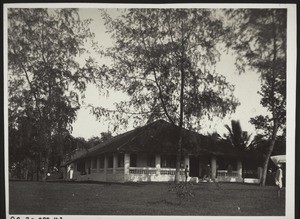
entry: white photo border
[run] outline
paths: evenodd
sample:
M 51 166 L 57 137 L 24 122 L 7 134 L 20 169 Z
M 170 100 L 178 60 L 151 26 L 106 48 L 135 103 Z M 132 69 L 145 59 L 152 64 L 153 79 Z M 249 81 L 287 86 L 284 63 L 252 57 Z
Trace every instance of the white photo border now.
M 297 41 L 296 33 L 297 31 L 297 26 L 296 22 L 297 18 L 296 4 L 233 4 L 229 3 L 197 4 L 192 3 L 186 4 L 181 3 L 167 4 L 126 4 L 90 3 L 32 3 L 28 4 L 14 3 L 3 4 L 3 26 L 4 30 L 3 34 L 4 44 L 4 73 L 3 77 L 4 81 L 4 136 L 5 176 L 5 190 L 6 214 L 7 218 L 11 218 L 11 216 L 23 218 L 27 217 L 32 218 L 46 217 L 51 215 L 19 215 L 9 214 L 9 195 L 8 146 L 8 87 L 7 82 L 8 78 L 7 74 L 8 68 L 8 57 L 7 42 L 8 38 L 7 33 L 7 12 L 9 8 L 146 8 L 216 8 L 283 8 L 287 9 L 287 73 L 287 130 L 287 139 L 286 156 L 287 154 L 286 173 L 286 216 L 275 216 L 279 219 L 287 218 L 291 219 L 295 217 L 295 196 L 294 198 L 295 190 L 295 133 L 296 95 L 296 85 Z M 61 215 L 63 219 L 76 218 L 137 218 L 141 216 L 131 216 L 85 215 Z M 188 216 L 191 218 L 232 218 L 232 216 Z M 250 216 L 250 218 L 266 218 L 270 219 L 275 217 L 273 216 L 268 216 L 260 217 Z M 147 218 L 151 217 L 160 218 L 166 218 L 166 216 L 142 216 Z M 249 218 L 249 216 L 238 216 L 238 218 Z M 171 216 L 174 218 L 183 218 L 180 216 Z M 54 211 L 52 215 L 56 215 Z

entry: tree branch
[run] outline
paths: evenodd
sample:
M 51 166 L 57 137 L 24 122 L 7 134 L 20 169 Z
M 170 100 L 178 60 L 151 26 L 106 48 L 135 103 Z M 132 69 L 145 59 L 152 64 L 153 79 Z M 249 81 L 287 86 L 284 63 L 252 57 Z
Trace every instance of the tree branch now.
M 158 81 L 155 69 L 153 69 L 154 76 L 155 78 L 155 82 L 159 91 L 159 97 L 161 101 L 162 105 L 162 107 L 167 117 L 172 124 L 175 125 L 174 121 L 173 120 L 169 114 L 166 108 L 166 106 L 162 96 L 162 90 L 158 82 Z
M 155 83 L 156 83 L 156 81 L 152 79 L 148 78 L 144 78 L 136 76 L 132 77 L 133 76 L 126 76 L 126 79 L 132 79 L 136 80 L 137 79 L 141 80 L 148 81 Z
M 169 114 L 167 110 L 166 105 L 163 98 L 162 94 L 162 90 L 158 81 L 157 75 L 155 69 L 156 68 L 151 69 L 153 70 L 155 80 L 154 81 L 158 89 L 159 93 L 159 98 L 161 101 L 162 107 L 165 114 L 169 120 L 173 125 L 175 125 L 174 121 L 170 115 Z M 142 36 L 142 41 L 145 47 L 147 48 L 146 42 L 145 41 L 143 33 Z M 148 56 L 148 60 L 151 65 L 152 62 Z
M 36 94 L 33 88 L 31 81 L 30 81 L 28 73 L 25 67 L 21 61 L 19 61 L 20 63 L 20 65 L 25 74 L 26 78 L 27 81 L 30 87 L 30 91 L 31 91 L 33 95 L 35 100 L 35 104 L 38 111 L 38 113 L 40 117 L 41 120 L 42 116 L 41 111 L 38 104 L 38 99 Z

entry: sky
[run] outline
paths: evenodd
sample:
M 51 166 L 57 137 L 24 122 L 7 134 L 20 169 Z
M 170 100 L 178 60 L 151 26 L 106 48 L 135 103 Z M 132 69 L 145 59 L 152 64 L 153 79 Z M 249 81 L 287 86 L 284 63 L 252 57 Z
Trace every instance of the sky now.
M 259 75 L 252 71 L 248 71 L 241 75 L 237 73 L 234 63 L 235 59 L 233 55 L 223 53 L 219 62 L 216 67 L 216 71 L 220 74 L 224 75 L 229 82 L 235 86 L 234 96 L 240 101 L 240 105 L 237 108 L 235 113 L 228 115 L 223 119 L 215 118 L 211 121 L 202 121 L 203 127 L 200 132 L 203 134 L 211 133 L 215 131 L 222 135 L 227 132 L 227 129 L 223 126 L 227 124 L 230 125 L 231 120 L 239 120 L 241 124 L 242 129 L 250 134 L 254 135 L 256 131 L 253 125 L 249 123 L 250 118 L 261 114 L 263 115 L 267 114 L 267 110 L 260 105 L 260 95 L 257 93 L 260 89 L 260 82 Z M 77 118 L 73 125 L 72 135 L 76 137 L 82 137 L 88 139 L 94 136 L 100 136 L 101 131 L 102 132 L 112 131 L 112 125 L 104 121 L 98 122 L 93 114 L 92 115 L 87 107 L 88 104 L 105 107 L 112 109 L 114 107 L 113 103 L 128 98 L 128 96 L 121 92 L 111 92 L 108 97 L 100 95 L 98 90 L 95 85 L 89 85 L 86 90 L 84 103 L 78 113 Z M 95 39 L 102 47 L 108 47 L 112 45 L 112 41 L 109 35 L 105 32 L 106 30 L 102 19 L 100 13 L 97 9 L 80 9 L 80 17 L 83 19 L 92 19 L 91 26 L 90 24 L 91 31 L 95 33 Z M 103 60 L 95 53 L 91 52 L 90 55 L 95 57 L 99 64 L 104 64 L 108 60 Z M 119 14 L 119 10 L 115 9 L 109 12 L 113 17 Z M 120 130 L 118 133 L 131 130 L 135 127 L 129 125 L 128 129 Z

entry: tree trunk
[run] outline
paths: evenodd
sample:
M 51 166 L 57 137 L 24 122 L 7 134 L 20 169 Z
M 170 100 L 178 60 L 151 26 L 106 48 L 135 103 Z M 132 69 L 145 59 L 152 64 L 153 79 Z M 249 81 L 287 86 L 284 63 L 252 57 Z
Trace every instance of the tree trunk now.
M 50 138 L 51 140 L 51 133 L 49 128 L 47 135 L 49 135 L 45 138 L 47 138 L 45 144 L 45 151 L 44 162 L 44 166 L 43 164 L 44 170 L 42 180 L 45 182 L 47 178 L 47 174 L 49 169 L 49 156 L 51 152 L 50 146 L 51 148 L 51 143 Z
M 49 166 L 49 162 L 48 153 L 46 153 L 46 155 L 44 163 L 44 169 L 43 178 L 43 182 L 45 182 L 47 178 L 47 175 Z
M 262 177 L 260 185 L 265 186 L 267 171 L 268 164 L 271 154 L 272 154 L 276 139 L 278 128 L 279 127 L 278 120 L 278 116 L 276 112 L 275 101 L 275 84 L 276 76 L 275 78 L 276 70 L 277 50 L 277 43 L 276 45 L 277 38 L 277 34 L 275 20 L 275 11 L 273 11 L 272 21 L 273 23 L 273 49 L 272 72 L 271 91 L 271 110 L 273 117 L 273 128 L 272 132 L 271 141 L 265 158 L 263 166 L 263 170 Z
M 184 104 L 184 95 L 185 75 L 185 69 L 184 71 L 185 65 L 185 60 L 186 62 L 184 50 L 184 44 L 182 40 L 181 51 L 181 57 L 180 70 L 181 74 L 180 87 L 180 109 L 179 116 L 178 135 L 178 145 L 176 157 L 176 167 L 175 182 L 177 183 L 179 182 L 180 174 L 180 164 L 181 160 L 182 144 L 182 130 L 183 124 Z M 183 40 L 183 35 L 182 38 Z
M 270 157 L 273 151 L 276 139 L 277 132 L 278 130 L 278 126 L 277 121 L 275 121 L 273 130 L 270 144 L 268 148 L 268 149 L 264 162 L 263 167 L 263 171 L 261 180 L 260 184 L 261 186 L 265 186 L 266 178 L 267 174 L 267 170 Z
M 274 147 L 275 141 L 271 140 L 271 144 L 270 142 L 269 148 L 264 161 L 263 167 L 263 171 L 261 180 L 260 184 L 261 186 L 265 186 L 266 179 L 267 173 L 267 169 L 270 157 Z
M 27 182 L 28 178 L 28 167 L 26 167 L 25 172 L 25 179 Z
M 40 165 L 40 161 L 37 162 L 36 171 L 36 180 L 39 181 L 39 175 Z
M 178 146 L 176 156 L 176 167 L 175 182 L 178 183 L 180 178 L 180 172 L 181 156 L 182 140 L 182 133 L 181 129 L 183 129 L 179 127 L 179 135 Z

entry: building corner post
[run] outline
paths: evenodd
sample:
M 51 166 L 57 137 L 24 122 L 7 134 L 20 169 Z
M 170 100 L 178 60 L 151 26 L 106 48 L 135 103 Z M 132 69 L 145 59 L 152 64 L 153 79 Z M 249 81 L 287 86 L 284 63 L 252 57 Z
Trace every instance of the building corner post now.
M 130 181 L 130 154 L 126 153 L 124 155 L 124 182 L 126 182 Z
M 156 175 L 160 175 L 161 165 L 161 158 L 160 154 L 156 154 L 155 157 L 155 163 L 156 171 Z
M 125 175 L 129 174 L 130 162 L 130 154 L 126 153 L 124 155 L 124 173 Z
M 113 174 L 116 174 L 116 170 L 118 165 L 118 154 L 113 154 Z

